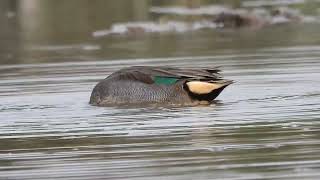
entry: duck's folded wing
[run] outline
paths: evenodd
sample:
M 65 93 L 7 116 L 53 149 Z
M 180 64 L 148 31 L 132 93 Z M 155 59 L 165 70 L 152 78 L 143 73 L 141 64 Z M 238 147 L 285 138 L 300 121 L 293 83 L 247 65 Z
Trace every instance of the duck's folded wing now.
M 180 78 L 218 78 L 220 77 L 219 73 L 220 71 L 217 67 L 209 68 L 177 68 L 162 66 L 157 67 L 145 66 L 132 66 L 134 67 L 127 68 L 126 71 L 137 71 L 142 72 L 151 76 L 173 77 Z
M 135 66 L 126 68 L 116 72 L 109 76 L 108 78 L 113 78 L 117 80 L 127 80 L 138 81 L 149 84 L 157 83 L 158 84 L 172 84 L 179 80 L 183 79 L 202 80 L 219 80 L 221 77 L 219 73 L 221 71 L 217 68 L 202 68 L 197 69 L 193 68 L 177 68 L 161 66 L 160 67 L 142 66 Z
M 114 81 L 137 81 L 148 84 L 153 84 L 154 82 L 153 77 L 148 74 L 139 71 L 129 70 L 131 71 L 126 71 L 120 70 L 110 75 L 107 79 L 112 79 Z

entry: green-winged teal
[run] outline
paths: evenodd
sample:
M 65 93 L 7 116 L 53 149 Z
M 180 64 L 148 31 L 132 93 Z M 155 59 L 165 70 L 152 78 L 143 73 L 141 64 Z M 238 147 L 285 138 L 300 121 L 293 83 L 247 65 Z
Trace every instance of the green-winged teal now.
M 133 67 L 125 68 L 115 72 L 97 84 L 93 90 L 90 99 L 90 104 L 101 106 L 123 105 L 152 103 L 163 104 L 186 105 L 210 104 L 222 91 L 226 87 L 234 81 L 222 79 L 217 68 L 195 68 L 191 69 L 185 68 L 160 67 L 142 66 L 135 66 Z

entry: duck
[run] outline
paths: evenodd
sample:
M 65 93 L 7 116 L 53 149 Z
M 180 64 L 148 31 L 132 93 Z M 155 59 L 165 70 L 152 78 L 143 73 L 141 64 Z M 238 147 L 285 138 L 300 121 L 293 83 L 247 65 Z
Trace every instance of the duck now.
M 207 68 L 184 68 L 161 66 L 133 66 L 118 70 L 96 84 L 91 93 L 89 104 L 97 106 L 139 105 L 155 104 L 176 105 L 210 105 L 218 95 L 229 85 L 234 81 L 223 79 L 219 72 L 220 72 L 219 67 Z

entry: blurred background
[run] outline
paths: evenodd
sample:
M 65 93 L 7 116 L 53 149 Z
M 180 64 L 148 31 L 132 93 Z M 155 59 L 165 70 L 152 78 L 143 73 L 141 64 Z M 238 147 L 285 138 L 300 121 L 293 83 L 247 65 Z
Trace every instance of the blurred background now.
M 2 0 L 0 6 L 0 21 L 1 25 L 0 34 L 0 64 L 70 61 L 85 61 L 107 59 L 164 57 L 207 55 L 222 53 L 229 53 L 269 47 L 274 47 L 306 45 L 319 44 L 318 32 L 319 26 L 319 0 L 228 0 L 224 1 L 214 0 L 137 0 L 133 1 L 119 0 L 106 1 L 102 0 L 70 0 L 66 1 L 40 0 Z M 240 14 L 245 22 L 238 27 L 222 27 L 224 22 L 236 21 L 236 17 L 216 21 L 218 16 L 223 13 L 230 14 Z

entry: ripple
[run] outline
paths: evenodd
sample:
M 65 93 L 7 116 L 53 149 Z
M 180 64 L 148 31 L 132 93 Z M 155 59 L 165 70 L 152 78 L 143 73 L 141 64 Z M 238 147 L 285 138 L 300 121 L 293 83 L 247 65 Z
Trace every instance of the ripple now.
M 306 178 L 315 179 L 320 175 L 318 171 L 320 154 L 319 132 L 320 105 L 318 101 L 320 85 L 318 53 L 315 46 L 311 48 L 302 47 L 270 48 L 262 49 L 254 53 L 211 56 L 164 58 L 91 62 L 14 65 L 1 66 L 0 107 L 0 145 L 0 179 L 151 179 L 209 179 L 213 177 L 220 179 L 281 179 Z M 92 88 L 98 80 L 104 78 L 116 69 L 142 63 L 148 65 L 197 66 L 222 66 L 226 77 L 236 80 L 235 84 L 223 92 L 216 103 L 210 106 L 198 107 L 138 107 L 134 108 L 96 107 L 88 105 L 88 99 Z M 191 65 L 196 60 L 198 65 Z

